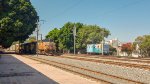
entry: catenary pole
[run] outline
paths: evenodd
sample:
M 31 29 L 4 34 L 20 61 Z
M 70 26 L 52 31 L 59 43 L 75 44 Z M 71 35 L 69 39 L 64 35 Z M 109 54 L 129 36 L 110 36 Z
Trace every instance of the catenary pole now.
M 37 34 L 37 38 L 36 49 L 36 54 L 38 57 L 38 41 L 39 29 L 39 19 L 37 22 L 37 32 L 36 30 Z
M 75 43 L 76 39 L 76 26 L 74 25 L 73 29 L 74 41 L 74 56 L 76 53 L 76 46 L 75 48 L 76 41 Z
M 104 28 L 102 31 L 102 55 L 104 55 Z
M 40 24 L 39 22 L 42 21 L 44 25 L 45 20 L 37 20 L 37 42 L 36 49 L 37 47 L 36 52 L 36 53 L 38 57 L 38 52 L 39 48 L 38 47 L 38 36 L 41 35 L 41 42 L 42 40 L 42 34 L 39 34 Z

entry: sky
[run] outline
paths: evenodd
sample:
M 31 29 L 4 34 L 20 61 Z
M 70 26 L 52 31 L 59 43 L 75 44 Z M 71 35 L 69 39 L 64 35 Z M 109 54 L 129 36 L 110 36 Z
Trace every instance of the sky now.
M 36 10 L 40 19 L 40 20 L 44 20 L 44 22 L 42 21 L 39 23 L 41 24 L 40 29 L 40 33 L 44 34 L 43 35 L 43 37 L 48 34 L 48 32 L 55 28 L 61 28 L 65 23 L 70 22 L 80 22 L 84 24 L 91 25 L 95 25 L 95 24 L 101 27 L 108 29 L 111 33 L 111 34 L 106 40 L 117 38 L 121 41 L 124 42 L 132 42 L 138 36 L 147 35 L 145 34 L 150 34 L 150 0 L 30 0 L 32 4 Z

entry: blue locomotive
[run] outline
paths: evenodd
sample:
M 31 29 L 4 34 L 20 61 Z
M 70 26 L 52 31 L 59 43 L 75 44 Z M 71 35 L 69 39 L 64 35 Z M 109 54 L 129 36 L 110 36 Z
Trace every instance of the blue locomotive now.
M 87 53 L 96 54 L 101 54 L 102 52 L 102 44 L 88 44 L 87 47 Z M 103 49 L 103 53 L 105 54 L 109 54 L 109 45 L 108 44 L 104 44 Z

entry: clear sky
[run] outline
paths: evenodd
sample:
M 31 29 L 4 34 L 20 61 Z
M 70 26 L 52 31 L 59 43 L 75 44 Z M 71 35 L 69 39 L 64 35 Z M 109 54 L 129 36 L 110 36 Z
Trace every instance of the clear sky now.
M 41 26 L 40 31 L 44 36 L 51 30 L 54 28 L 59 28 L 63 26 L 66 22 L 80 22 L 86 24 L 95 24 L 106 28 L 111 31 L 111 36 L 108 37 L 108 39 L 118 38 L 121 41 L 125 42 L 130 41 L 134 41 L 134 39 L 138 36 L 144 35 L 146 34 L 150 34 L 150 0 L 31 0 L 32 3 L 35 8 L 36 9 L 41 20 L 45 20 L 46 21 L 43 25 L 41 21 Z

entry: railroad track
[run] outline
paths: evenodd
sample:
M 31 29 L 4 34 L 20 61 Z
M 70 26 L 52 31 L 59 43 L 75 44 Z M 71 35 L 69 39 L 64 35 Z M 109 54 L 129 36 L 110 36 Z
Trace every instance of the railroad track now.
M 100 72 L 87 69 L 80 67 L 75 66 L 67 64 L 65 64 L 57 62 L 44 59 L 36 57 L 26 56 L 22 56 L 33 60 L 34 60 L 50 65 L 55 67 L 60 68 L 64 70 L 69 71 L 76 74 L 80 75 L 84 77 L 92 79 L 106 84 L 113 84 L 111 83 L 116 84 L 144 84 L 142 83 L 141 82 L 128 79 L 121 77 L 119 77 L 115 76 Z
M 95 59 L 84 57 L 70 56 L 58 56 L 61 58 L 65 58 L 79 60 L 88 61 L 92 62 L 101 63 L 108 64 L 121 66 L 125 67 L 136 68 L 147 70 L 150 70 L 150 65 L 143 64 L 137 63 L 139 64 L 126 62 L 117 61 L 109 60 Z
M 150 59 L 146 58 L 148 59 L 144 59 L 132 58 L 133 59 L 129 58 L 121 58 L 115 57 L 111 57 L 107 56 L 109 57 L 105 56 L 88 56 L 82 55 L 80 56 L 76 55 L 78 56 L 73 55 L 75 56 L 71 55 L 70 57 L 79 57 L 90 58 L 101 59 L 112 60 L 123 61 L 132 62 L 145 63 L 150 63 Z M 66 57 L 65 55 L 64 57 Z
M 109 56 L 98 56 L 84 55 L 76 55 L 79 57 L 91 58 L 104 59 L 117 60 L 124 61 L 133 62 L 137 62 L 146 63 L 150 63 L 150 58 L 127 58 L 121 57 L 121 58 Z M 73 56 L 72 54 L 71 56 Z

